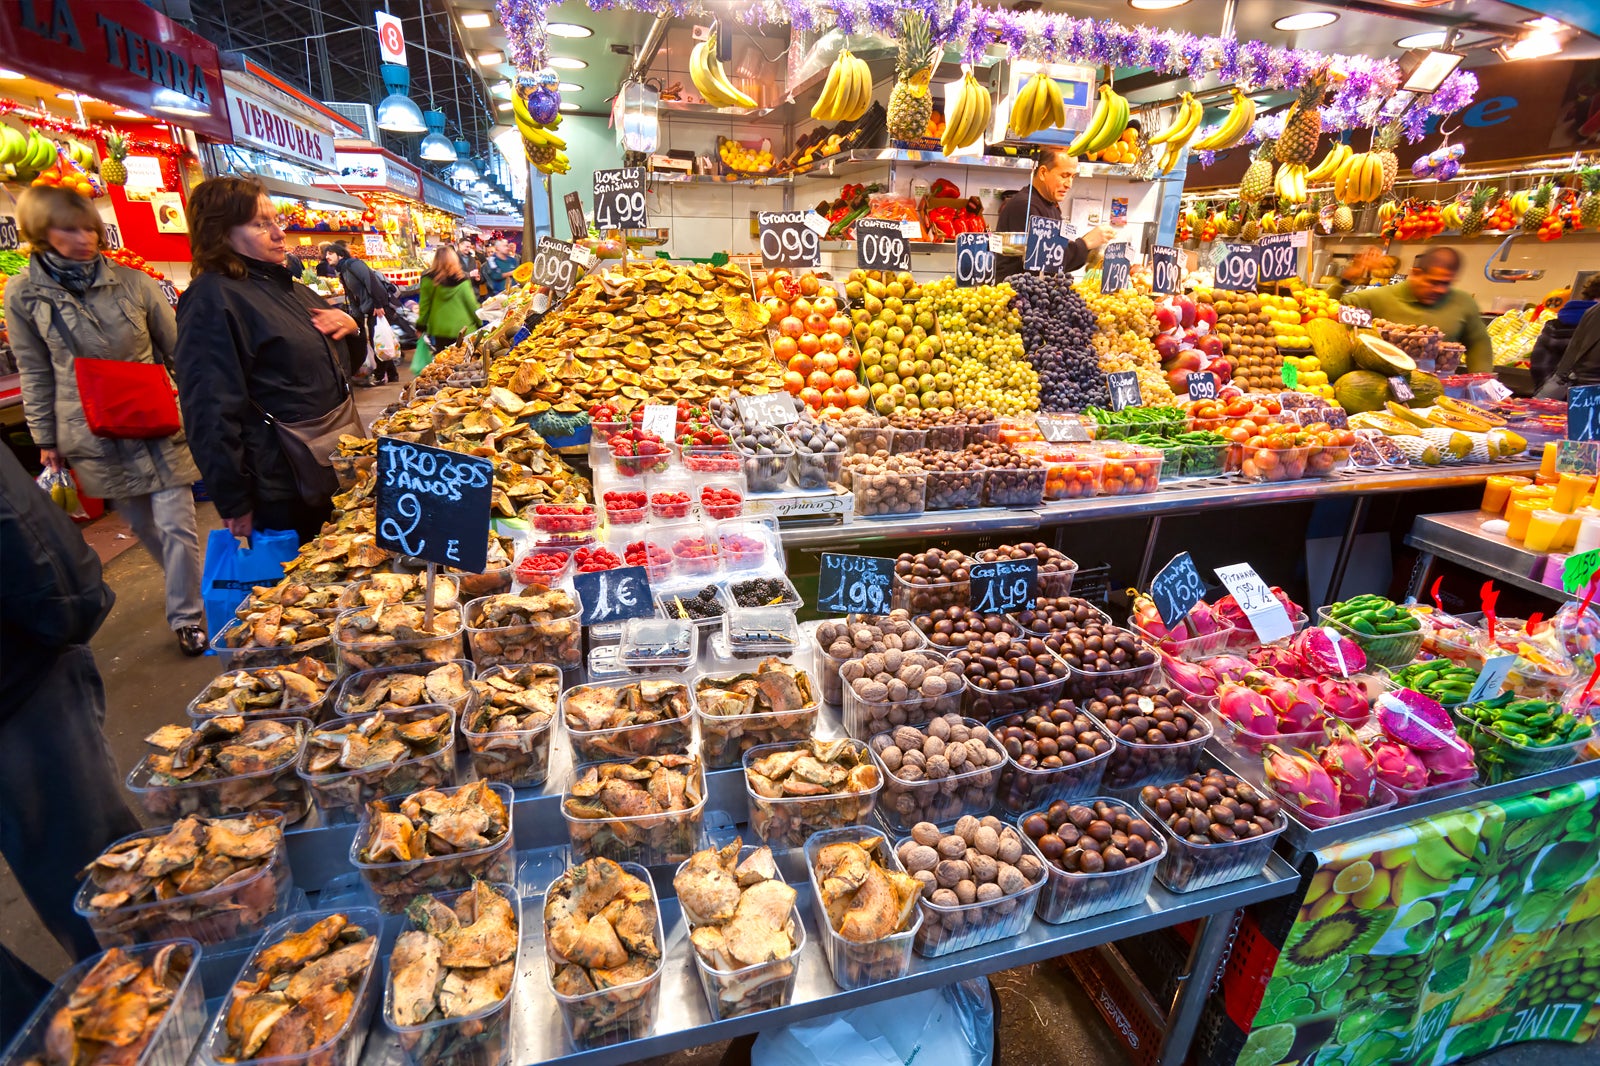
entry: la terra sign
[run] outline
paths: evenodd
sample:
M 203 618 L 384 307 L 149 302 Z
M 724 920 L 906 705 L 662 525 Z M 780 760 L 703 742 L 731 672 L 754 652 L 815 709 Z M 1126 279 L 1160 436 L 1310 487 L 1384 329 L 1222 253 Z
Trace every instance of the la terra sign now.
M 215 140 L 227 141 L 232 133 L 225 109 L 216 46 L 142 3 L 113 0 L 8 0 L 0 5 L 0 62 L 31 76 L 168 119 Z

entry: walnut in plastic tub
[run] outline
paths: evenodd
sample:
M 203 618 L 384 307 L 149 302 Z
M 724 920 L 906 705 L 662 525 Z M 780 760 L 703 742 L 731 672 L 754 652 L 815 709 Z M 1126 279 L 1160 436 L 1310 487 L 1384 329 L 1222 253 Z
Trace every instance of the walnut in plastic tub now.
M 891 650 L 844 662 L 839 669 L 843 686 L 843 718 L 846 731 L 852 737 L 864 739 L 901 725 L 920 725 L 936 715 L 959 712 L 966 685 L 959 669 L 940 655 L 924 650 L 905 652 Z
M 455 715 L 449 708 L 427 705 L 404 711 L 379 712 L 337 720 L 312 730 L 297 770 L 308 785 L 323 818 L 352 818 L 371 800 L 452 784 L 455 770 Z
M 902 651 L 915 650 L 925 642 L 910 621 L 906 610 L 893 610 L 887 616 L 852 614 L 843 621 L 823 621 L 814 632 L 818 668 L 824 701 L 837 706 L 842 702 L 843 688 L 838 668 L 846 661 L 861 658 L 870 653 L 882 653 L 892 649 Z
M 481 668 L 510 664 L 546 663 L 573 669 L 582 664 L 582 631 L 579 605 L 574 594 L 560 588 L 547 589 L 530 586 L 521 593 L 491 596 L 472 601 L 466 608 L 468 644 L 474 663 Z
M 653 1030 L 659 1004 L 665 938 L 656 895 L 648 871 L 638 864 L 619 864 L 607 858 L 594 858 L 564 872 L 547 887 L 543 913 L 548 981 L 572 1044 L 580 1050 L 609 1046 L 646 1036 Z
M 896 857 L 921 886 L 922 924 L 915 937 L 916 953 L 932 958 L 1019 934 L 1031 921 L 1038 896 L 1046 878 L 1044 861 L 1016 829 L 992 815 L 961 817 L 952 830 L 942 830 L 931 822 L 917 822 L 895 848 Z
M 452 788 L 429 788 L 398 798 L 370 801 L 350 847 L 349 859 L 386 913 L 399 913 L 416 897 L 430 892 L 469 888 L 474 880 L 507 881 L 515 877 L 515 848 L 509 808 L 514 795 L 508 786 L 481 780 Z
M 700 753 L 708 768 L 716 769 L 739 765 L 744 752 L 761 745 L 804 740 L 813 734 L 821 705 L 809 674 L 775 657 L 762 661 L 753 672 L 704 674 L 695 680 L 694 689 L 700 739 Z
M 870 818 L 882 786 L 882 776 L 862 742 L 845 739 L 826 741 L 812 739 L 796 744 L 784 743 L 754 747 L 742 756 L 751 832 L 773 846 L 798 847 L 809 835 L 819 829 L 858 824 Z
M 341 717 L 382 711 L 403 710 L 416 706 L 431 704 L 450 707 L 460 719 L 471 696 L 475 668 L 469 660 L 461 659 L 440 664 L 426 663 L 381 667 L 346 675 L 332 704 L 335 715 Z
M 230 716 L 197 720 L 190 726 L 166 725 L 145 739 L 156 751 L 141 761 L 127 777 L 126 785 L 152 817 L 168 823 L 186 815 L 222 816 L 257 810 L 282 812 L 287 824 L 299 821 L 310 810 L 310 797 L 295 770 L 311 724 L 307 719 L 247 719 Z
M 422 605 L 396 603 L 351 609 L 342 613 L 336 622 L 335 641 L 340 662 L 348 670 L 360 671 L 382 666 L 429 662 L 442 663 L 461 657 L 463 628 L 460 610 L 452 609 L 434 609 L 431 625 L 427 623 Z
M 474 706 L 461 718 L 463 739 L 476 777 L 516 787 L 541 785 L 548 777 L 549 749 L 563 681 L 561 668 L 548 664 L 526 664 L 518 666 L 495 666 L 484 671 L 472 684 L 477 697 Z
M 926 474 L 904 456 L 887 456 L 875 454 L 871 456 L 853 456 L 844 464 L 854 501 L 854 515 L 862 517 L 879 517 L 921 514 L 925 508 Z
M 922 884 L 904 870 L 885 837 L 872 830 L 857 826 L 818 831 L 805 840 L 805 857 L 811 882 L 813 913 L 833 979 L 841 989 L 849 990 L 904 976 L 909 970 L 914 939 L 924 918 L 918 906 Z
M 289 665 L 260 667 L 226 672 L 213 679 L 189 704 L 187 711 L 191 719 L 236 715 L 248 718 L 280 718 L 295 717 L 316 720 L 322 716 L 329 698 L 337 688 L 337 676 L 330 665 L 318 659 L 307 657 Z
M 987 813 L 993 803 L 1005 754 L 983 723 L 953 713 L 936 717 L 923 727 L 901 726 L 873 737 L 868 747 L 884 773 L 884 788 L 880 801 L 880 816 L 892 832 L 905 833 L 918 823 L 951 824 L 967 815 Z
M 648 866 L 682 862 L 699 846 L 706 798 L 704 776 L 699 759 L 689 755 L 669 754 L 626 761 L 581 765 L 575 771 L 576 779 L 561 803 L 574 858 L 606 857 L 621 862 L 636 862 Z

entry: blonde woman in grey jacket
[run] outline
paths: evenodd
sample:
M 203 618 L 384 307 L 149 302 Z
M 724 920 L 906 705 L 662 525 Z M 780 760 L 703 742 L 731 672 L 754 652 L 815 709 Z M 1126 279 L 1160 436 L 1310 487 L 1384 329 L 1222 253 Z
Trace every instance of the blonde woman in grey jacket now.
M 176 334 L 175 313 L 152 278 L 104 258 L 105 229 L 93 204 L 73 191 L 51 186 L 25 190 L 18 201 L 17 224 L 32 253 L 28 269 L 11 280 L 5 291 L 6 326 L 20 373 L 26 423 L 47 467 L 58 469 L 71 465 L 86 493 L 110 499 L 165 573 L 166 617 L 184 654 L 194 656 L 206 651 L 205 621 L 201 597 L 201 555 L 191 485 L 200 478 L 181 430 L 166 438 L 139 439 L 96 436 L 88 427 L 72 364 L 79 357 L 165 364 L 170 374 Z

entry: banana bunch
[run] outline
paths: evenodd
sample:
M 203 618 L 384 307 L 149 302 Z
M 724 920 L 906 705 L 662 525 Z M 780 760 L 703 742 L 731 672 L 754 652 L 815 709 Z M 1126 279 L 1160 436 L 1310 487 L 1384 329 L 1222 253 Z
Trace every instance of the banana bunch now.
M 1383 194 L 1383 170 L 1381 161 L 1377 152 L 1353 153 L 1335 171 L 1333 177 L 1333 188 L 1335 199 L 1347 204 L 1365 203 L 1377 200 Z
M 992 115 L 992 100 L 990 92 L 976 80 L 969 68 L 959 86 L 941 142 L 941 151 L 947 155 L 958 149 L 967 147 L 979 139 L 988 128 Z
M 1463 212 L 1459 201 L 1451 200 L 1440 210 L 1440 219 L 1445 229 L 1461 229 L 1463 222 Z
M 1526 212 L 1531 205 L 1531 193 L 1526 190 L 1515 193 L 1511 198 L 1511 207 L 1513 215 L 1519 217 Z
M 729 80 L 716 53 L 716 33 L 712 32 L 692 50 L 690 60 L 690 73 L 692 81 L 707 103 L 719 108 L 728 107 L 752 109 L 757 106 L 755 101 L 732 84 Z
M 1234 146 L 1248 133 L 1254 123 L 1256 115 L 1256 104 L 1235 85 L 1232 89 L 1232 106 L 1228 114 L 1217 128 L 1191 147 L 1196 151 L 1220 151 Z
M 862 116 L 872 104 L 873 81 L 868 65 L 846 49 L 841 51 L 830 68 L 824 88 L 811 112 L 812 118 L 825 122 L 854 121 Z
M 16 174 L 35 174 L 57 160 L 57 144 L 42 136 L 30 127 L 25 133 L 12 125 L 0 123 L 0 165 L 11 166 Z
M 1064 102 L 1058 86 L 1041 70 L 1035 74 L 1019 91 L 1010 111 L 1009 129 L 1013 137 L 1024 139 L 1046 128 L 1061 126 L 1065 120 Z
M 1190 93 L 1185 92 L 1182 97 L 1175 120 L 1171 126 L 1149 139 L 1149 145 L 1165 144 L 1165 148 L 1160 164 L 1160 173 L 1167 174 L 1174 168 L 1182 151 L 1197 129 L 1204 111 L 1203 107 Z
M 85 171 L 91 173 L 98 171 L 98 158 L 93 149 L 83 142 L 75 138 L 69 138 L 61 148 L 71 160 Z
M 1106 82 L 1099 86 L 1099 100 L 1088 127 L 1066 149 L 1067 153 L 1074 156 L 1101 151 L 1120 139 L 1129 122 L 1130 116 L 1130 106 L 1127 99 L 1118 94 Z M 1056 98 L 1059 104 L 1060 98 L 1058 92 Z
M 570 161 L 565 153 L 566 141 L 553 131 L 562 122 L 559 111 L 548 126 L 538 123 L 529 111 L 525 96 L 521 91 L 513 91 L 512 96 L 513 114 L 517 128 L 523 139 L 525 153 L 530 163 L 543 173 L 567 173 L 570 168 Z
M 1353 150 L 1349 145 L 1341 142 L 1333 145 L 1324 157 L 1306 176 L 1307 182 L 1313 184 L 1331 180 L 1334 174 L 1344 162 L 1352 156 Z
M 1303 164 L 1287 163 L 1279 165 L 1274 178 L 1274 192 L 1281 205 L 1302 203 L 1308 199 L 1308 168 Z

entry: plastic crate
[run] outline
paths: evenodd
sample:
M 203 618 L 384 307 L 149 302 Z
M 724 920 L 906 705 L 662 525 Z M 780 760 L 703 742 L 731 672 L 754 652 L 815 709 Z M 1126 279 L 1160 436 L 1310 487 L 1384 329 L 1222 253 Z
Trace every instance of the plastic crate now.
M 1082 985 L 1090 1001 L 1117 1038 L 1129 1060 L 1137 1066 L 1154 1066 L 1162 1041 L 1162 1032 L 1145 1017 L 1134 997 L 1111 967 L 1107 966 L 1096 948 L 1064 955 L 1064 963 Z

